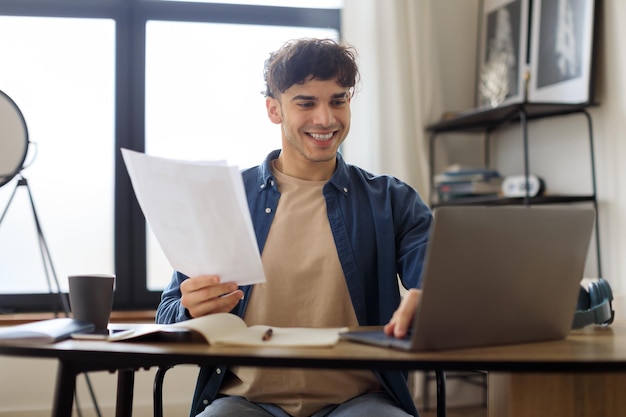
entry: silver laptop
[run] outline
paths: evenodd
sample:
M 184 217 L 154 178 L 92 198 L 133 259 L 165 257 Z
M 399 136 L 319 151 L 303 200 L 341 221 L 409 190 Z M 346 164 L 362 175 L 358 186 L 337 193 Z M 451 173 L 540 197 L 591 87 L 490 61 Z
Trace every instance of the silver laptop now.
M 386 336 L 381 330 L 345 332 L 341 337 L 348 340 L 408 350 L 434 350 L 519 343 L 561 339 L 567 336 L 571 328 L 595 218 L 594 209 L 568 206 L 550 207 L 514 207 L 508 206 L 486 207 L 442 207 L 435 210 L 422 280 L 423 296 L 415 316 L 410 336 L 404 340 Z

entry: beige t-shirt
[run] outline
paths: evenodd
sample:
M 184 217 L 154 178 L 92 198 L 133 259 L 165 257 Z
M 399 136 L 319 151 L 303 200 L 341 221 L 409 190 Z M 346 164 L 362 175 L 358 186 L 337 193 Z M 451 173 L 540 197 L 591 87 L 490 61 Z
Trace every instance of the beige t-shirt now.
M 327 181 L 306 181 L 286 176 L 273 168 L 281 196 L 262 256 L 267 283 L 254 285 L 244 319 L 248 325 L 263 324 L 279 327 L 332 327 L 357 326 L 357 322 L 329 224 L 322 189 Z M 232 374 L 221 390 L 221 394 L 242 396 L 253 402 L 275 403 L 294 417 L 309 416 L 330 404 L 339 404 L 363 393 L 381 389 L 372 371 L 347 371 L 232 367 Z

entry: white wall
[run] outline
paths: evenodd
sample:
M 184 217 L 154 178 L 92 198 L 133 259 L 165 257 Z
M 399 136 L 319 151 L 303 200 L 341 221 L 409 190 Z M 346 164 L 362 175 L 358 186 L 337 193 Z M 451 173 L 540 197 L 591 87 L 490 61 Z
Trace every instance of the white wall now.
M 626 39 L 626 2 L 619 0 L 605 0 L 601 30 L 600 53 L 598 76 L 598 100 L 601 106 L 591 111 L 594 118 L 594 133 L 596 137 L 596 160 L 598 189 L 600 208 L 600 230 L 604 275 L 611 283 L 615 292 L 622 298 L 626 290 L 626 214 L 626 192 L 623 185 L 626 181 L 626 167 L 623 162 L 626 151 L 626 136 L 624 132 L 624 122 L 626 118 L 626 53 L 624 46 Z

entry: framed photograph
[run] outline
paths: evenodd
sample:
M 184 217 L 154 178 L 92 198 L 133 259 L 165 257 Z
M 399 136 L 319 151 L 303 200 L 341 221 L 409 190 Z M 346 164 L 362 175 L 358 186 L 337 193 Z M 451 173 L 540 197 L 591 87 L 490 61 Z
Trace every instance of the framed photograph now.
M 529 24 L 529 0 L 483 0 L 481 4 L 479 40 L 479 51 L 477 64 L 476 105 L 480 108 L 491 108 L 524 101 L 524 73 L 527 67 L 528 30 Z
M 595 0 L 533 0 L 533 6 L 531 28 L 531 41 L 530 55 L 531 71 L 528 95 L 528 101 L 535 102 L 580 104 L 592 102 L 592 77 Z

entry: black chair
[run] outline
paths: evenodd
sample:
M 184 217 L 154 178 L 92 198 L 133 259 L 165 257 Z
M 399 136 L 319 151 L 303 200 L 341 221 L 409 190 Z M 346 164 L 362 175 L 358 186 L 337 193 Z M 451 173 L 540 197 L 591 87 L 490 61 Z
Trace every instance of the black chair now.
M 158 368 L 154 378 L 153 389 L 153 413 L 154 417 L 163 417 L 163 384 L 165 375 L 168 370 L 172 368 L 171 366 L 163 366 Z
M 487 371 L 448 372 L 446 376 L 445 371 L 425 371 L 424 374 L 422 390 L 423 404 L 423 410 L 430 410 L 430 382 L 435 380 L 437 388 L 437 417 L 445 417 L 446 399 L 446 379 L 459 379 L 464 382 L 472 384 L 482 388 L 483 397 L 482 402 L 483 407 L 487 407 Z M 443 414 L 439 411 L 443 409 Z

